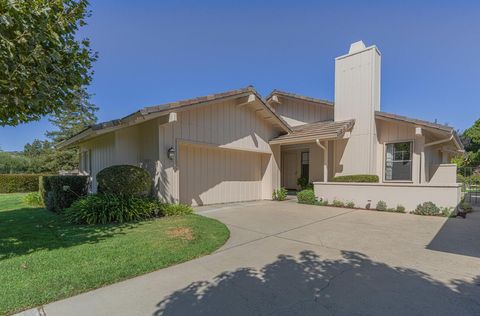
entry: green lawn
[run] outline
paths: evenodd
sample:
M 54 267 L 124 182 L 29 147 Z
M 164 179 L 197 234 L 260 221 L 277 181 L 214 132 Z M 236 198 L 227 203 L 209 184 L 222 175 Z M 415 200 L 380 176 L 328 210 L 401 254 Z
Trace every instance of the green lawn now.
M 225 225 L 215 220 L 196 215 L 164 218 L 127 225 L 77 226 L 64 222 L 60 216 L 40 208 L 30 208 L 21 201 L 24 194 L 0 194 L 0 314 L 8 314 L 70 296 L 125 279 L 182 262 L 210 253 L 225 243 L 229 236 L 229 232 Z

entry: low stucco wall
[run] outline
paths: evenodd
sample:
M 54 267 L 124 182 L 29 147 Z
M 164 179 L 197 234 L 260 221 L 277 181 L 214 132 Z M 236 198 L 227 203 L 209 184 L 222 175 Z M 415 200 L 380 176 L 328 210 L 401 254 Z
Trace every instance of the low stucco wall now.
M 395 207 L 400 204 L 404 206 L 407 212 L 414 210 L 418 204 L 428 201 L 434 202 L 437 206 L 444 207 L 455 207 L 459 204 L 461 197 L 461 184 L 443 185 L 437 185 L 425 184 L 425 185 L 390 183 L 334 183 L 314 182 L 314 189 L 317 198 L 327 199 L 330 203 L 334 200 L 339 200 L 344 202 L 353 201 L 357 207 L 366 208 L 375 208 L 378 201 L 382 200 L 386 202 L 388 207 Z

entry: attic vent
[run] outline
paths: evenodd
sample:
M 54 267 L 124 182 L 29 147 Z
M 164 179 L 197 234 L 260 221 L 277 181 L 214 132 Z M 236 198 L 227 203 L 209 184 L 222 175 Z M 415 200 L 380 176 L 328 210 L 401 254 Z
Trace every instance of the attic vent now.
M 355 53 L 364 50 L 366 48 L 365 43 L 364 45 L 363 41 L 358 41 L 354 43 L 353 43 L 350 45 L 349 54 Z

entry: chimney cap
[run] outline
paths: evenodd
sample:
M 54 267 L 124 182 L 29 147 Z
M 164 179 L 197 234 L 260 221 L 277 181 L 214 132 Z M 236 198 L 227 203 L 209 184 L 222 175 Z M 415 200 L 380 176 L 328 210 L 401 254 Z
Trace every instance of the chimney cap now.
M 365 49 L 366 47 L 363 41 L 361 40 L 356 42 L 355 42 L 350 45 L 349 54 L 350 54 L 354 53 L 359 52 Z

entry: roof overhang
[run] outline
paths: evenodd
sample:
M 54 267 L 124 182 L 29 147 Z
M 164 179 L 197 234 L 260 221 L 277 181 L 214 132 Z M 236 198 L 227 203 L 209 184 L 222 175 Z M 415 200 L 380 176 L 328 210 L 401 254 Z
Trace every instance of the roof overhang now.
M 302 125 L 294 128 L 292 132 L 288 134 L 280 136 L 271 140 L 269 144 L 273 145 L 278 144 L 284 145 L 288 144 L 305 143 L 314 142 L 318 140 L 320 141 L 340 139 L 347 138 L 356 121 L 353 120 L 348 120 L 339 122 L 329 121 L 319 122 Z
M 246 106 L 250 107 L 263 119 L 268 121 L 274 126 L 280 130 L 288 133 L 292 131 L 289 125 L 280 117 L 275 112 L 259 95 L 253 87 L 248 87 L 244 89 L 234 90 L 222 93 L 181 101 L 156 106 L 146 107 L 123 118 L 93 125 L 59 144 L 59 149 L 72 147 L 96 137 L 116 130 L 135 125 L 154 119 L 160 119 L 160 124 L 169 123 L 169 114 L 189 110 L 194 108 L 208 106 L 222 102 L 232 101 L 234 106 Z
M 464 148 L 462 143 L 456 131 L 452 127 L 422 120 L 416 119 L 394 114 L 384 112 L 376 111 L 375 114 L 375 118 L 381 120 L 386 121 L 399 122 L 419 127 L 434 134 L 438 135 L 441 137 L 445 137 L 446 140 L 452 142 L 455 146 L 458 152 L 464 152 Z

